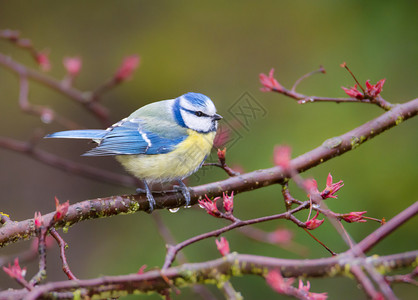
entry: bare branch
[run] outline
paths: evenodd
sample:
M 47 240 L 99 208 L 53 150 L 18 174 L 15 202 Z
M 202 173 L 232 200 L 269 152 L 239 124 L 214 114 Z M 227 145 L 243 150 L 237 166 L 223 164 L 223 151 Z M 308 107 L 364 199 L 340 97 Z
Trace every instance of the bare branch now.
M 106 108 L 97 101 L 92 101 L 90 94 L 79 90 L 65 84 L 45 74 L 29 68 L 15 61 L 11 58 L 1 53 L 0 54 L 0 65 L 22 77 L 30 79 L 40 83 L 64 95 L 82 105 L 106 127 L 110 126 L 109 114 Z
M 340 136 L 326 140 L 322 145 L 292 160 L 290 166 L 299 172 L 303 172 L 332 158 L 354 149 L 366 141 L 416 115 L 418 111 L 418 98 L 398 105 L 391 110 L 372 120 Z M 190 191 L 192 205 L 205 195 L 211 197 L 220 196 L 224 193 L 235 192 L 244 192 L 283 182 L 285 175 L 280 167 L 275 167 L 267 169 L 260 170 L 236 176 L 220 181 L 194 187 Z M 69 226 L 83 220 L 124 213 L 132 213 L 140 210 L 147 211 L 150 206 L 145 195 L 130 195 L 126 196 L 116 196 L 85 201 L 72 205 L 65 219 Z M 29 238 L 34 234 L 33 219 L 9 224 L 0 228 L 0 248 L 8 243 Z M 155 195 L 156 209 L 181 207 L 185 205 L 185 201 L 181 193 L 170 191 Z M 64 222 L 56 224 L 56 228 L 64 226 Z M 78 211 L 75 207 L 83 209 Z M 90 208 L 94 207 L 94 211 Z
M 28 300 L 34 300 L 42 297 L 53 291 L 60 293 L 61 298 L 66 299 L 74 297 L 74 293 L 66 294 L 64 293 L 78 289 L 81 296 L 106 295 L 111 291 L 113 297 L 138 290 L 144 292 L 158 291 L 168 288 L 166 278 L 176 286 L 193 285 L 197 283 L 220 283 L 221 278 L 246 274 L 265 276 L 269 270 L 279 269 L 284 277 L 306 277 L 347 276 L 346 270 L 354 265 L 362 266 L 366 260 L 375 268 L 384 267 L 385 271 L 394 270 L 411 264 L 418 258 L 418 250 L 399 254 L 387 256 L 373 256 L 365 258 L 360 258 L 354 261 L 345 259 L 344 255 L 327 258 L 308 260 L 298 260 L 282 259 L 251 255 L 244 255 L 233 253 L 215 260 L 199 263 L 187 264 L 167 269 L 162 273 L 159 269 L 140 274 L 133 274 L 117 276 L 108 276 L 94 279 L 51 282 L 37 287 L 32 291 L 21 290 L 17 291 L 9 290 L 0 292 L 0 299 L 16 294 Z
M 138 180 L 130 176 L 120 174 L 89 166 L 84 164 L 80 164 L 34 147 L 33 143 L 20 141 L 4 137 L 0 137 L 0 147 L 6 149 L 27 155 L 32 158 L 45 164 L 64 171 L 98 181 L 129 187 L 134 187 L 138 185 Z

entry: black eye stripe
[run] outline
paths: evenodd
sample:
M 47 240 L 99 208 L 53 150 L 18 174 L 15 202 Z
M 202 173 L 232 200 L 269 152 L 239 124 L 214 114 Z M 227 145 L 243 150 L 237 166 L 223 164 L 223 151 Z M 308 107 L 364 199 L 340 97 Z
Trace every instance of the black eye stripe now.
M 204 116 L 207 117 L 209 116 L 200 111 L 196 111 L 195 114 L 196 116 L 200 117 Z
M 201 111 L 195 111 L 183 108 L 180 108 L 183 110 L 195 115 L 199 117 L 210 117 L 210 116 L 206 114 Z

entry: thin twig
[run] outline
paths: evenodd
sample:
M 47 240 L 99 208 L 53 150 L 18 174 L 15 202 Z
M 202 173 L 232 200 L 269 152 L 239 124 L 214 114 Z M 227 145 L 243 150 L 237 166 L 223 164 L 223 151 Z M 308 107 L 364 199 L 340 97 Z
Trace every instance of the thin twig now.
M 366 91 L 365 90 L 359 82 L 355 76 L 352 72 L 348 67 L 346 63 L 345 62 L 341 64 L 341 67 L 345 68 L 350 74 L 357 84 L 359 86 L 363 92 L 363 94 L 366 94 Z
M 104 127 L 111 126 L 108 110 L 97 101 L 92 102 L 88 93 L 79 90 L 73 87 L 63 84 L 62 81 L 57 80 L 45 74 L 29 68 L 15 61 L 11 58 L 1 53 L 0 54 L 0 65 L 22 77 L 22 76 L 42 84 L 66 96 L 70 99 L 82 105 L 94 116 L 101 122 Z
M 168 246 L 167 252 L 164 264 L 162 268 L 164 270 L 170 267 L 176 256 L 179 251 L 187 246 L 207 238 L 214 237 L 221 235 L 221 234 L 240 227 L 256 224 L 272 220 L 283 219 L 288 219 L 294 222 L 299 226 L 303 227 L 304 223 L 296 219 L 293 214 L 309 206 L 309 202 L 304 202 L 299 206 L 287 212 L 258 218 L 247 220 L 244 221 L 233 217 L 233 223 L 219 229 L 208 232 L 195 236 L 180 243 L 174 246 Z
M 69 280 L 77 280 L 77 279 L 70 269 L 67 260 L 65 253 L 65 250 L 67 246 L 67 244 L 58 233 L 55 229 L 56 228 L 51 228 L 50 231 L 51 236 L 56 240 L 59 246 L 60 250 L 60 256 L 63 264 L 62 268 L 64 272 L 67 276 Z
M 305 232 L 309 235 L 317 242 L 329 252 L 332 256 L 335 256 L 338 255 L 318 239 L 312 234 L 310 233 L 308 229 L 304 228 Z
M 319 69 L 312 71 L 304 75 L 295 81 L 294 85 L 292 86 L 291 91 L 294 92 L 299 84 L 305 79 L 306 79 L 311 76 L 317 73 L 321 73 L 325 74 L 326 72 L 322 65 L 321 67 L 320 65 Z
M 75 122 L 60 115 L 51 109 L 45 106 L 36 105 L 32 105 L 29 101 L 28 97 L 29 91 L 29 84 L 26 75 L 20 75 L 19 101 L 19 105 L 21 110 L 27 113 L 39 116 L 44 123 L 50 123 L 55 120 L 59 124 L 68 129 L 78 129 L 82 127 Z
M 240 175 L 240 173 L 235 171 L 231 168 L 225 164 L 226 165 L 219 164 L 221 163 L 205 163 L 201 166 L 203 167 L 210 166 L 218 167 L 222 169 L 231 177 Z
M 85 164 L 77 163 L 73 161 L 63 158 L 62 157 L 34 147 L 33 142 L 25 142 L 5 137 L 0 137 L 0 148 L 7 149 L 16 152 L 25 154 L 32 158 L 45 164 L 64 171 L 91 179 L 116 185 L 130 187 L 134 187 L 138 185 L 138 180 L 133 177 L 97 168 L 89 166 Z
M 270 91 L 279 93 L 294 99 L 300 104 L 303 104 L 315 102 L 325 102 L 342 103 L 346 102 L 357 103 L 366 103 L 378 105 L 378 106 L 387 111 L 391 110 L 394 106 L 394 105 L 385 100 L 379 95 L 373 98 L 366 94 L 364 90 L 357 81 L 363 91 L 364 97 L 361 99 L 354 98 L 326 97 L 310 96 L 299 93 L 295 91 L 296 86 L 300 83 L 301 80 L 311 75 L 317 71 L 314 71 L 303 76 L 297 80 L 291 90 L 287 89 L 277 82 L 273 75 L 272 71 L 269 76 L 262 74 L 260 75 L 265 77 L 261 79 L 263 85 L 265 86 L 264 91 Z M 270 82 L 275 81 L 275 85 Z
M 359 253 L 365 253 L 369 251 L 382 240 L 387 236 L 409 220 L 414 217 L 418 214 L 418 201 L 415 202 L 401 212 L 394 216 L 393 218 L 383 225 L 376 229 L 374 233 L 369 235 L 348 251 L 354 253 L 355 256 Z

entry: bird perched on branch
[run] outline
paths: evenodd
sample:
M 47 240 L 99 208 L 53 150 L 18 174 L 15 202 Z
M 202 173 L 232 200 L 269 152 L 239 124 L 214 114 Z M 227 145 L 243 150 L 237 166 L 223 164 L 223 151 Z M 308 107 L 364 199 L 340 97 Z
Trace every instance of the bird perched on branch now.
M 190 205 L 190 192 L 182 180 L 197 171 L 201 166 L 211 150 L 216 133 L 218 122 L 222 117 L 216 113 L 216 109 L 209 97 L 199 93 L 187 93 L 175 99 L 161 101 L 152 103 L 140 108 L 124 119 L 105 130 L 74 130 L 58 132 L 46 136 L 46 138 L 59 138 L 90 139 L 97 143 L 96 147 L 85 153 L 84 156 L 114 156 L 127 171 L 144 182 L 146 194 L 151 212 L 156 204 L 148 184 L 178 181 L 180 189 L 186 201 L 186 205 Z

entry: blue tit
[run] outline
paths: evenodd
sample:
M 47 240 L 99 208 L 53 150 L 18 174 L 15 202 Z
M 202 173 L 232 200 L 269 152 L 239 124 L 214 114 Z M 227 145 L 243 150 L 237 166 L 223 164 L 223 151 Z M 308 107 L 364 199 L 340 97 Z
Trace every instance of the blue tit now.
M 186 206 L 190 205 L 190 193 L 182 180 L 197 171 L 202 165 L 211 150 L 216 133 L 218 122 L 222 117 L 216 113 L 216 109 L 211 99 L 201 93 L 188 93 L 174 99 L 155 102 L 142 107 L 120 121 L 105 130 L 74 130 L 58 132 L 46 136 L 46 138 L 59 138 L 90 139 L 97 143 L 96 147 L 82 155 L 87 156 L 114 156 L 127 171 L 144 182 L 145 189 L 151 212 L 156 204 L 148 184 L 178 181 L 180 189 L 186 201 Z

